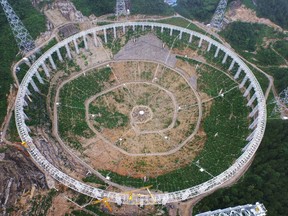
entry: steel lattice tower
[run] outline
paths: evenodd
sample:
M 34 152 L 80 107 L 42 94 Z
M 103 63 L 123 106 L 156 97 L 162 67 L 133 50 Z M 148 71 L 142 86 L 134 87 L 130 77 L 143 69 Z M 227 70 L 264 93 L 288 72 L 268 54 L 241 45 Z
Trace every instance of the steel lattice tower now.
M 117 17 L 123 15 L 128 15 L 127 12 L 125 0 L 117 0 L 116 3 L 116 15 Z
M 214 14 L 210 23 L 210 24 L 212 27 L 220 30 L 222 28 L 224 16 L 227 5 L 227 0 L 220 0 L 220 1 Z
M 16 14 L 13 9 L 7 1 L 8 0 L 0 0 L 0 4 L 1 4 L 6 16 L 12 30 L 14 36 L 16 40 L 18 46 L 20 50 L 24 51 L 25 54 L 35 48 L 35 44 L 33 39 L 19 18 Z
M 250 204 L 241 206 L 232 207 L 224 209 L 220 209 L 218 210 L 201 213 L 196 215 L 197 216 L 265 216 L 267 211 L 265 207 L 262 203 L 258 203 L 258 202 L 254 205 Z

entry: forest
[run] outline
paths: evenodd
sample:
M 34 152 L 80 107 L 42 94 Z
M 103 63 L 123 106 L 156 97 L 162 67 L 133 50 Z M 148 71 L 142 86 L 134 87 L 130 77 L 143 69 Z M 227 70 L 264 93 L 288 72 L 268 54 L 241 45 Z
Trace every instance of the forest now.
M 258 16 L 267 18 L 274 22 L 280 26 L 286 29 L 288 28 L 288 1 L 286 0 L 256 0 L 257 7 L 256 8 L 257 14 Z
M 137 14 L 158 15 L 172 15 L 175 11 L 170 7 L 162 0 L 130 0 L 132 10 L 131 11 L 132 14 Z M 115 13 L 115 10 L 116 0 L 107 1 L 99 0 L 72 0 L 76 7 L 78 9 L 84 14 L 82 15 L 88 16 L 92 14 L 96 14 L 94 15 L 99 16 L 106 14 L 111 14 Z M 86 6 L 89 5 L 89 7 Z
M 267 126 L 264 138 L 257 153 L 254 161 L 248 171 L 240 180 L 237 184 L 230 188 L 220 190 L 205 198 L 198 204 L 194 208 L 193 214 L 200 212 L 222 208 L 230 207 L 247 204 L 254 204 L 257 202 L 263 202 L 268 211 L 268 216 L 274 216 L 287 215 L 288 209 L 288 187 L 287 183 L 288 169 L 288 134 L 284 132 L 288 131 L 288 122 L 281 120 L 269 120 Z

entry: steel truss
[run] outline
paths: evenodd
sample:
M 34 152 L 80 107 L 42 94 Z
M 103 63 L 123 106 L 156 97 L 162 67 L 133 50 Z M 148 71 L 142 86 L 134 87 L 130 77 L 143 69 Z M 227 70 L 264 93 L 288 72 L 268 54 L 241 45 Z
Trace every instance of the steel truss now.
M 198 214 L 195 216 L 265 216 L 267 211 L 264 205 L 260 203 L 257 202 L 255 205 L 250 204 L 241 206 L 232 207 L 224 209 L 220 209 L 203 213 Z
M 210 24 L 213 28 L 220 30 L 221 29 L 223 25 L 224 15 L 226 10 L 227 4 L 227 0 L 220 0 L 220 1 L 213 16 L 211 21 Z
M 117 17 L 122 15 L 126 15 L 124 16 L 128 15 L 127 12 L 125 0 L 117 0 L 116 3 L 116 15 Z
M 14 36 L 16 40 L 18 46 L 20 50 L 21 50 L 25 53 L 26 53 L 34 49 L 35 48 L 35 44 L 33 39 L 26 28 L 25 27 L 22 22 L 16 14 L 11 6 L 7 1 L 8 0 L 0 0 L 0 4 L 1 4 L 6 16 Z

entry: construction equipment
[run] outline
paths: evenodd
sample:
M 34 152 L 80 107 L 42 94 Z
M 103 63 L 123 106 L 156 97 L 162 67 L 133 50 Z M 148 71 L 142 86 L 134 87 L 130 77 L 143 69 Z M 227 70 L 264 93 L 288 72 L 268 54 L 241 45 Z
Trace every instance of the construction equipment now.
M 96 204 L 101 203 L 105 205 L 105 207 L 110 211 L 108 212 L 112 212 L 112 209 L 108 200 L 108 198 L 104 197 L 106 198 L 104 198 L 100 200 L 91 201 L 93 202 L 91 204 L 95 205 Z
M 29 157 L 29 155 L 27 151 L 28 147 L 27 143 L 25 142 L 18 142 L 14 143 L 17 144 L 21 146 L 22 147 L 15 146 L 17 150 L 21 151 L 25 156 Z
M 134 195 L 137 195 L 139 198 L 139 196 L 143 196 L 144 195 L 137 193 L 138 194 L 133 193 L 139 191 L 143 190 L 147 190 L 149 194 L 152 198 L 154 200 L 155 200 L 154 196 L 152 194 L 149 189 L 150 188 L 154 185 L 150 185 L 148 186 L 147 186 L 136 189 L 124 192 L 122 193 L 125 194 L 129 194 L 129 201 L 132 201 Z

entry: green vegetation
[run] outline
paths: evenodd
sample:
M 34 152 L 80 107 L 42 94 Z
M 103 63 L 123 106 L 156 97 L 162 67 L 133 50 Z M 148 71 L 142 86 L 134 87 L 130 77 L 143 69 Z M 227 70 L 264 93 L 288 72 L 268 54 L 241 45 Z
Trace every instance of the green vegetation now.
M 205 34 L 206 33 L 205 31 L 194 24 L 180 17 L 174 17 L 172 18 L 161 20 L 158 22 L 163 23 L 164 23 L 173 25 L 178 26 L 189 29 L 190 30 L 197 31 L 197 32 Z
M 52 203 L 52 199 L 57 195 L 57 191 L 54 189 L 53 189 L 49 191 L 49 193 L 45 196 L 41 197 L 41 195 L 39 195 L 32 199 L 32 207 L 28 215 L 35 216 L 46 216 L 49 208 L 51 207 Z
M 249 23 L 237 22 L 233 22 L 224 30 L 220 33 L 230 44 L 234 49 L 251 62 L 257 65 L 266 66 L 276 66 L 281 65 L 285 63 L 282 57 L 280 56 L 270 47 L 272 45 L 265 45 L 265 41 L 270 38 L 277 39 L 281 40 L 284 36 L 283 34 L 275 30 L 274 29 L 263 24 Z
M 88 213 L 82 210 L 73 210 L 71 213 L 71 215 L 78 216 L 93 216 L 93 214 Z
M 270 68 L 265 68 L 265 71 L 274 77 L 274 84 L 277 91 L 279 93 L 285 89 L 286 87 L 287 89 L 288 77 L 288 68 L 284 68 L 272 67 Z
M 0 57 L 1 61 L 0 68 L 0 103 L 0 124 L 4 119 L 5 114 L 6 116 L 6 109 L 7 105 L 6 96 L 9 91 L 10 85 L 13 81 L 10 72 L 10 68 L 14 59 L 15 59 L 18 49 L 17 45 L 5 15 L 1 6 L 0 13 L 0 26 L 1 30 L 0 39 Z M 20 0 L 22 1 L 14 0 L 9 1 L 16 13 L 20 18 L 31 34 L 34 39 L 40 34 L 38 33 L 45 31 L 45 20 L 44 15 L 40 14 L 37 10 L 32 7 L 31 1 L 27 0 Z
M 283 40 L 281 41 L 276 41 L 274 45 L 273 46 L 274 49 L 287 60 L 288 60 L 288 42 L 287 40 Z
M 116 0 L 109 1 L 95 0 L 72 0 L 77 9 L 81 11 L 83 15 L 88 16 L 92 14 L 99 16 L 107 14 L 115 13 Z M 175 11 L 161 0 L 148 0 L 144 1 L 140 0 L 131 0 L 131 8 L 132 6 L 131 13 L 133 14 L 137 14 L 158 15 L 172 15 Z M 89 7 L 86 6 L 89 5 Z
M 108 107 L 100 106 L 96 106 L 90 105 L 89 112 L 98 115 L 94 120 L 96 122 L 96 128 L 103 127 L 111 129 L 115 128 L 120 127 L 126 126 L 129 120 L 129 117 L 121 113 L 114 110 L 112 111 L 110 111 Z
M 288 28 L 288 12 L 287 14 L 288 8 L 288 1 L 286 0 L 268 0 L 270 1 L 264 0 L 256 0 L 257 5 L 256 12 L 257 10 L 257 15 L 261 17 L 265 17 L 269 19 L 277 24 L 282 27 L 286 29 Z
M 71 215 L 78 216 L 93 216 L 93 214 L 88 213 L 82 210 L 73 210 L 71 213 Z
M 108 83 L 111 73 L 111 68 L 102 68 L 100 69 L 94 70 L 87 73 L 86 75 L 84 74 L 68 83 L 61 89 L 60 94 L 60 105 L 58 108 L 58 114 L 59 133 L 65 141 L 66 141 L 73 147 L 77 149 L 81 149 L 81 145 L 75 138 L 75 136 L 87 137 L 87 138 L 92 136 L 92 132 L 89 128 L 85 120 L 85 112 L 84 103 L 86 99 L 100 92 L 104 86 L 106 81 Z
M 242 0 L 242 4 L 246 6 L 248 8 L 255 10 L 256 8 L 256 7 L 253 2 L 253 0 Z
M 81 180 L 83 180 L 83 182 L 87 182 L 99 184 L 106 184 L 104 182 L 94 175 L 91 175 L 87 176 Z
M 8 147 L 4 146 L 6 147 L 0 147 L 0 153 L 5 153 L 7 151 Z
M 81 11 L 85 16 L 90 16 L 91 14 L 95 14 L 96 16 L 100 16 L 106 14 L 112 13 L 116 12 L 114 10 L 116 4 L 116 0 L 105 1 L 101 0 L 72 0 L 72 1 L 77 9 Z
M 144 0 L 146 1 L 140 0 L 131 0 L 131 13 L 134 14 L 138 14 L 157 15 L 173 15 L 174 11 L 171 7 L 162 0 Z
M 260 146 L 255 159 L 252 165 L 244 176 L 240 180 L 238 183 L 230 188 L 222 189 L 203 199 L 193 210 L 194 210 L 193 214 L 205 211 L 257 202 L 263 202 L 267 209 L 269 216 L 274 216 L 285 215 L 288 210 L 288 200 L 283 197 L 288 197 L 288 188 L 287 184 L 288 166 L 287 162 L 288 158 L 288 138 L 287 133 L 282 132 L 288 130 L 288 124 L 286 121 L 278 120 L 272 120 L 268 122 L 265 135 L 261 145 Z
M 204 0 L 206 1 L 198 0 L 178 0 L 175 9 L 178 13 L 190 19 L 195 19 L 204 22 L 210 22 L 211 19 L 214 13 L 219 2 L 218 0 Z M 231 2 L 230 0 L 227 2 Z
M 153 185 L 153 189 L 164 191 L 174 191 L 190 187 L 208 180 L 212 177 L 208 173 L 199 171 L 199 168 L 195 165 L 199 165 L 205 169 L 214 176 L 222 172 L 229 167 L 240 154 L 242 149 L 247 142 L 245 140 L 248 134 L 248 122 L 247 118 L 249 110 L 246 106 L 246 102 L 238 88 L 236 83 L 223 73 L 211 67 L 203 65 L 199 65 L 199 62 L 195 62 L 191 60 L 186 59 L 187 62 L 194 65 L 198 64 L 198 71 L 200 78 L 198 81 L 200 90 L 205 92 L 212 97 L 218 96 L 220 89 L 224 92 L 234 89 L 223 97 L 216 97 L 213 101 L 209 116 L 204 119 L 203 126 L 204 130 L 207 134 L 207 139 L 204 148 L 194 160 L 188 165 L 156 178 L 150 178 L 145 182 L 141 179 L 137 179 L 127 176 L 122 176 L 109 171 L 100 171 L 102 174 L 110 176 L 113 182 L 124 184 L 129 186 L 140 187 L 149 185 Z

